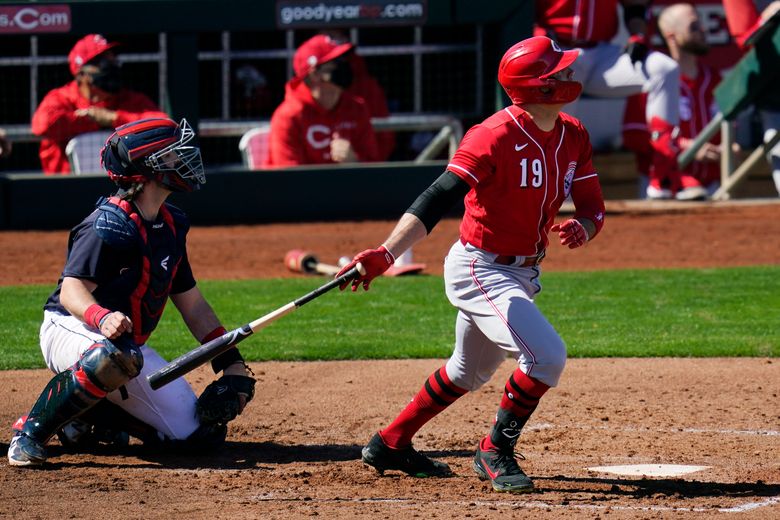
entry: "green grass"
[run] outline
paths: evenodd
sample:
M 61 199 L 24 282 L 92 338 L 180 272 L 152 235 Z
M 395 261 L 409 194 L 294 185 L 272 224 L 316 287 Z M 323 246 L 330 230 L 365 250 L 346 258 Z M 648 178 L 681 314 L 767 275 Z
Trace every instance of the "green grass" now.
M 579 273 L 547 273 L 542 278 L 544 290 L 536 302 L 567 343 L 571 357 L 639 357 L 780 356 L 780 293 L 777 282 L 780 277 L 780 266 L 727 269 L 667 270 L 631 270 Z M 341 294 L 336 290 L 283 317 L 240 345 L 247 360 L 287 360 L 411 358 L 447 357 L 452 349 L 455 311 L 446 300 L 441 277 L 421 276 L 375 280 L 369 293 Z M 325 278 L 302 278 L 298 279 L 235 281 L 203 281 L 200 287 L 229 329 L 251 321 L 323 284 Z M 0 369 L 42 367 L 38 335 L 42 304 L 52 287 L 44 286 L 0 287 L 0 303 L 4 317 L 0 326 Z M 150 342 L 164 357 L 173 358 L 196 346 L 172 304 Z

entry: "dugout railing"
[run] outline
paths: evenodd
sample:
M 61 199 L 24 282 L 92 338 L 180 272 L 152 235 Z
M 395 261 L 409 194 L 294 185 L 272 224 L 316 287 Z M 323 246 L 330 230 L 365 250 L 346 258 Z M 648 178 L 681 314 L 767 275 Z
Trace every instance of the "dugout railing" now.
M 132 79 L 128 85 L 147 94 L 175 119 L 185 117 L 196 126 L 199 121 L 248 122 L 271 118 L 272 107 L 246 109 L 237 96 L 237 69 L 247 64 L 255 65 L 273 85 L 276 104 L 280 101 L 283 82 L 292 75 L 292 56 L 302 41 L 319 30 L 342 30 L 355 45 L 388 95 L 390 114 L 400 117 L 445 114 L 471 124 L 505 103 L 504 95 L 495 80 L 495 68 L 505 47 L 531 32 L 534 3 L 497 0 L 410 0 L 402 3 L 380 0 L 340 2 L 371 8 L 403 3 L 406 9 L 421 7 L 418 16 L 403 20 L 361 20 L 332 23 L 283 23 L 280 5 L 314 4 L 304 1 L 201 0 L 195 3 L 167 0 L 62 1 L 57 7 L 67 6 L 70 15 L 68 31 L 36 30 L 29 34 L 0 29 L 0 79 L 6 87 L 0 100 L 0 124 L 18 144 L 12 157 L 0 163 L 0 171 L 34 171 L 40 168 L 35 143 L 26 125 L 46 92 L 71 80 L 67 65 L 67 52 L 80 35 L 97 32 L 123 44 L 119 54 Z M 205 126 L 203 135 L 211 164 L 239 165 L 238 136 L 212 137 Z M 455 132 L 439 126 L 434 141 L 422 156 L 434 157 L 437 147 L 446 147 Z M 405 162 L 421 151 L 405 139 L 412 137 L 405 134 L 393 159 Z M 20 3 L 17 7 L 28 12 L 38 7 Z M 327 0 L 316 5 L 331 5 L 340 3 Z M 230 156 L 218 156 L 223 151 L 233 150 Z M 235 146 L 225 144 L 235 138 Z

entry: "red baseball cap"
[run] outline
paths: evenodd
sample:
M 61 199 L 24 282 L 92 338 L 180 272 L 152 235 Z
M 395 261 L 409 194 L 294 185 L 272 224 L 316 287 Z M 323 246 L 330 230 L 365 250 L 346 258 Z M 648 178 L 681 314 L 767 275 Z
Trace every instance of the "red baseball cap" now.
M 78 41 L 69 53 L 68 60 L 71 73 L 75 76 L 80 71 L 81 67 L 99 55 L 119 45 L 118 43 L 112 42 L 108 42 L 101 34 L 89 34 Z
M 293 66 L 296 77 L 301 79 L 305 77 L 317 66 L 337 58 L 352 50 L 355 47 L 350 43 L 341 43 L 325 35 L 320 34 L 313 37 L 306 41 L 296 50 L 293 61 Z

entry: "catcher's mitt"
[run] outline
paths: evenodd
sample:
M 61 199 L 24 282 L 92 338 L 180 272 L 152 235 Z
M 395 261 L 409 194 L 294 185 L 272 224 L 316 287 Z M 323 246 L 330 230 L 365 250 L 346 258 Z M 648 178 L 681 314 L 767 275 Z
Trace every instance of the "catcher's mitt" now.
M 224 375 L 217 380 L 209 384 L 197 400 L 196 409 L 196 415 L 201 425 L 224 424 L 236 418 L 240 409 L 239 394 L 245 394 L 247 404 L 254 395 L 255 379 L 251 377 L 238 375 Z

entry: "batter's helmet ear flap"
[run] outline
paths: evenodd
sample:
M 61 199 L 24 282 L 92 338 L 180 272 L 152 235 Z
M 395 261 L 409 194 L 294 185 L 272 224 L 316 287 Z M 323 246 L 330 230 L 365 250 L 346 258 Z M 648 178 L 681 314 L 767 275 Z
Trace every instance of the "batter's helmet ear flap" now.
M 562 50 L 556 42 L 545 36 L 536 36 L 519 42 L 506 51 L 499 65 L 498 80 L 514 104 L 532 103 L 549 104 L 562 104 L 572 102 L 581 94 L 582 86 L 578 81 L 559 80 L 550 77 L 570 66 L 579 57 L 579 50 Z

